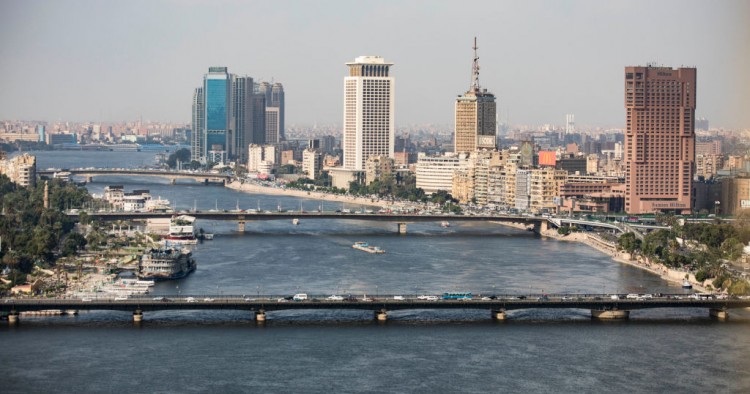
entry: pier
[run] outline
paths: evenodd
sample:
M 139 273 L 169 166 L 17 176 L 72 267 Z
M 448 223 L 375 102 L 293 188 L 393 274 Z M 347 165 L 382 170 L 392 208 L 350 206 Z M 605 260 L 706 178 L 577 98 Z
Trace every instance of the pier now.
M 447 310 L 469 309 L 487 310 L 491 318 L 498 320 L 507 320 L 509 311 L 528 309 L 582 309 L 590 311 L 593 319 L 628 319 L 632 310 L 653 309 L 702 308 L 707 310 L 707 314 L 721 320 L 728 319 L 730 309 L 750 307 L 750 299 L 719 299 L 704 297 L 689 297 L 684 295 L 666 295 L 644 299 L 613 299 L 611 295 L 559 295 L 517 295 L 499 296 L 494 299 L 483 298 L 426 300 L 411 296 L 405 296 L 384 295 L 374 298 L 358 298 L 350 297 L 343 300 L 328 300 L 326 295 L 312 295 L 305 301 L 290 301 L 281 295 L 249 297 L 245 296 L 159 296 L 153 297 L 141 296 L 120 300 L 112 298 L 72 299 L 14 299 L 8 298 L 0 300 L 0 313 L 7 315 L 9 324 L 17 324 L 23 312 L 54 310 L 75 311 L 92 311 L 101 310 L 133 312 L 133 320 L 137 322 L 144 320 L 147 312 L 166 310 L 241 310 L 253 314 L 258 322 L 266 321 L 266 312 L 288 310 L 368 310 L 373 312 L 374 319 L 386 322 L 388 311 L 418 309 Z

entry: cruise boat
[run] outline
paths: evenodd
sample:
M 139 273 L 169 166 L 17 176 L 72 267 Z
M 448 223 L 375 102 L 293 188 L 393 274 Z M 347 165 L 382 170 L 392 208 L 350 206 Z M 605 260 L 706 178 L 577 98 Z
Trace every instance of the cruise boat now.
M 140 261 L 137 276 L 141 279 L 153 280 L 155 281 L 177 279 L 183 278 L 195 270 L 197 265 L 190 251 L 186 249 L 168 248 L 161 248 L 159 249 L 152 249 L 143 254 Z
M 195 220 L 195 217 L 184 215 L 180 215 L 172 218 L 169 227 L 169 232 L 165 239 L 168 243 L 183 244 L 197 244 L 197 239 L 194 232 L 194 228 L 193 224 Z
M 380 254 L 385 253 L 385 251 L 376 246 L 370 246 L 367 242 L 357 241 L 352 246 L 352 248 L 370 253 L 375 254 Z

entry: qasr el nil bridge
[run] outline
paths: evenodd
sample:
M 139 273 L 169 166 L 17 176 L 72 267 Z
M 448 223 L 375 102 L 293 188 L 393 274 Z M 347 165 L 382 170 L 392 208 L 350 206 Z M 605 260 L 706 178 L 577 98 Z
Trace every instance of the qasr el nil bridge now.
M 555 295 L 523 295 L 457 299 L 442 299 L 438 296 L 403 296 L 383 295 L 373 298 L 340 297 L 335 300 L 325 296 L 308 296 L 305 300 L 295 301 L 283 296 L 259 296 L 251 298 L 244 296 L 158 296 L 154 298 L 142 296 L 125 299 L 103 298 L 59 299 L 0 299 L 0 312 L 7 314 L 9 324 L 16 324 L 22 312 L 58 310 L 63 311 L 88 311 L 103 310 L 133 312 L 133 321 L 142 322 L 144 312 L 166 310 L 239 310 L 254 314 L 256 322 L 264 322 L 268 311 L 293 310 L 373 310 L 375 320 L 387 321 L 388 311 L 425 309 L 436 310 L 489 310 L 493 319 L 506 320 L 508 311 L 527 309 L 590 309 L 592 318 L 601 319 L 628 319 L 631 310 L 648 309 L 701 308 L 709 310 L 709 315 L 721 320 L 727 319 L 729 309 L 750 307 L 750 299 L 718 299 L 711 296 L 660 295 L 650 298 L 629 299 L 622 295 L 583 295 L 559 294 Z
M 51 170 L 51 169 L 36 171 L 39 176 L 53 176 L 57 173 L 65 172 L 72 176 L 84 177 L 87 182 L 92 182 L 95 176 L 142 176 L 168 178 L 173 185 L 179 179 L 190 179 L 202 183 L 212 183 L 225 184 L 231 180 L 230 176 L 225 174 L 206 172 L 172 171 L 173 170 L 151 169 L 121 168 L 78 168 L 74 169 Z

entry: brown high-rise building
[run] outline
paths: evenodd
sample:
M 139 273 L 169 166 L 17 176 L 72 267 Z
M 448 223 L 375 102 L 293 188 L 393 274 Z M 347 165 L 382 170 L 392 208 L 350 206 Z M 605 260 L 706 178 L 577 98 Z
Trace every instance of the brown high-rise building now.
M 454 149 L 455 153 L 464 152 L 472 152 L 482 149 L 492 150 L 496 148 L 496 107 L 495 96 L 486 90 L 479 87 L 479 68 L 476 41 L 476 37 L 473 44 L 474 56 L 472 72 L 472 83 L 468 91 L 456 99 L 455 108 L 455 132 Z
M 625 95 L 626 123 L 625 144 L 626 186 L 625 211 L 632 214 L 663 212 L 690 213 L 692 181 L 694 169 L 695 147 L 694 125 L 696 101 L 696 68 L 673 69 L 668 67 L 625 67 Z

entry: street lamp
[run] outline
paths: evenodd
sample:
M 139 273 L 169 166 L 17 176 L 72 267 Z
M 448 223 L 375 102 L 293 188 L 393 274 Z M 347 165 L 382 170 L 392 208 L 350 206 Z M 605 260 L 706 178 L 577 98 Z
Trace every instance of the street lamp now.
M 718 216 L 720 205 L 720 201 L 716 200 L 718 201 L 715 201 L 715 215 Z

